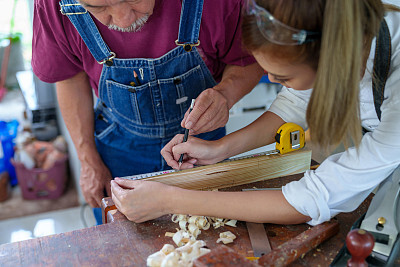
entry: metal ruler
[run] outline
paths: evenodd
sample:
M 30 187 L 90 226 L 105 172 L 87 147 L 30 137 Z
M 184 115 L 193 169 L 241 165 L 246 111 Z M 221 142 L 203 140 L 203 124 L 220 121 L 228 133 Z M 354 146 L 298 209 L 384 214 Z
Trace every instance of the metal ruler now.
M 169 170 L 153 172 L 149 173 L 141 174 L 130 176 L 120 177 L 120 178 L 132 180 L 138 180 L 152 177 L 177 172 L 181 171 L 180 170 L 176 170 L 172 169 L 174 170 Z M 220 162 L 219 163 L 229 162 L 241 160 L 256 157 L 270 155 L 279 154 L 279 150 L 274 149 L 276 150 L 271 150 L 259 153 L 251 154 L 249 155 L 236 157 L 230 158 Z

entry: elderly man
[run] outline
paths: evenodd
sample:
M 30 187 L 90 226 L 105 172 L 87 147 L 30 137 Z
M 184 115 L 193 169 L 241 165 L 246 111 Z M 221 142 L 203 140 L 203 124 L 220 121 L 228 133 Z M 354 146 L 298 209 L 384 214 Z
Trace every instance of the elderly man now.
M 242 50 L 239 25 L 243 0 L 215 1 L 189 0 L 35 0 L 32 68 L 42 81 L 56 82 L 58 101 L 66 124 L 78 153 L 81 164 L 80 184 L 86 201 L 93 207 L 98 207 L 104 194 L 110 194 L 110 180 L 114 177 L 157 171 L 168 167 L 159 152 L 165 144 L 185 127 L 201 138 L 211 140 L 221 138 L 225 133 L 224 126 L 228 120 L 229 110 L 239 99 L 253 88 L 262 75 L 262 71 L 253 58 Z M 197 100 L 190 116 L 187 111 L 193 98 Z M 94 111 L 92 88 L 98 99 Z

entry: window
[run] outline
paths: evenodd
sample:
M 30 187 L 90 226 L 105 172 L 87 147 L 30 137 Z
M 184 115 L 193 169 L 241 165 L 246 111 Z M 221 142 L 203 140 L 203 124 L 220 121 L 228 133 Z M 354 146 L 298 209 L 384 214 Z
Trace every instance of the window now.
M 26 68 L 30 68 L 31 55 L 32 29 L 33 0 L 0 0 L 0 10 L 2 10 L 2 14 L 0 17 L 0 40 L 3 40 L 10 35 L 11 30 L 14 35 L 19 33 L 21 38 L 20 41 L 23 57 L 24 63 Z M 1 59 L 3 54 L 1 53 Z

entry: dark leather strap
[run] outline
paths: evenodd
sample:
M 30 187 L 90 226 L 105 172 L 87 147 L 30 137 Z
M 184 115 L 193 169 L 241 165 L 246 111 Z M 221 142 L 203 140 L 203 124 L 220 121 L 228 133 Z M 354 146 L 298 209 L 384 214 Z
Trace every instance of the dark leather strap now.
M 373 71 L 372 86 L 374 102 L 375 109 L 379 120 L 381 120 L 381 109 L 380 109 L 384 99 L 384 91 L 390 68 L 391 58 L 391 38 L 389 30 L 384 18 L 381 23 L 380 29 L 378 35 L 376 39 L 376 45 Z M 363 134 L 364 134 L 370 131 L 363 127 L 362 130 Z
M 373 73 L 373 93 L 375 109 L 379 120 L 381 120 L 381 110 L 380 108 L 384 99 L 384 91 L 390 68 L 391 56 L 391 38 L 389 30 L 387 24 L 384 19 L 381 24 L 379 32 L 376 41 L 376 45 L 374 62 Z

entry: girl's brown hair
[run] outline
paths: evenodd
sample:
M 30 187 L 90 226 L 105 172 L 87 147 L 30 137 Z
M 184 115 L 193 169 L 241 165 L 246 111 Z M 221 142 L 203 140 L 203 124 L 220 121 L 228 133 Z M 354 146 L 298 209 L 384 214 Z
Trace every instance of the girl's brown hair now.
M 363 66 L 368 55 L 371 42 L 377 33 L 384 13 L 384 7 L 380 0 L 309 0 L 305 1 L 291 0 L 258 0 L 258 5 L 266 9 L 278 20 L 294 28 L 321 32 L 322 36 L 320 40 L 296 46 L 284 46 L 271 43 L 263 37 L 257 26 L 255 15 L 244 15 L 242 26 L 243 43 L 249 50 L 270 53 L 281 59 L 307 64 L 314 68 L 317 72 L 313 90 L 307 110 L 307 122 L 310 129 L 311 139 L 325 149 L 343 142 L 346 147 L 353 142 L 357 147 L 362 137 L 359 113 L 359 81 L 363 74 Z

